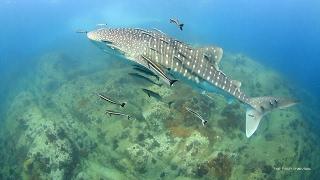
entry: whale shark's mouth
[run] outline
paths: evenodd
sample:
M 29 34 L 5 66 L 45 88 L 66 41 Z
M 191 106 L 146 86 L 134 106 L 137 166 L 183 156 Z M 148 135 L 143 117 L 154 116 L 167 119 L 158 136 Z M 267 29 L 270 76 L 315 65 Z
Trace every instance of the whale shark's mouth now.
M 98 41 L 98 37 L 95 31 L 91 31 L 87 33 L 87 38 L 93 41 Z

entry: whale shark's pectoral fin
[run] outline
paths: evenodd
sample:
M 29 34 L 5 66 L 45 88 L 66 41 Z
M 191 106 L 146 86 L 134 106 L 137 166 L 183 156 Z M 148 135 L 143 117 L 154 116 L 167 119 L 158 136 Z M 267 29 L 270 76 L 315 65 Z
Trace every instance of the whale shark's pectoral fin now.
M 209 46 L 211 47 L 203 47 L 199 48 L 201 52 L 205 53 L 204 54 L 204 57 L 210 62 L 215 65 L 215 67 L 218 71 L 219 69 L 219 64 L 221 60 L 223 53 L 223 52 L 222 48 L 213 46 Z

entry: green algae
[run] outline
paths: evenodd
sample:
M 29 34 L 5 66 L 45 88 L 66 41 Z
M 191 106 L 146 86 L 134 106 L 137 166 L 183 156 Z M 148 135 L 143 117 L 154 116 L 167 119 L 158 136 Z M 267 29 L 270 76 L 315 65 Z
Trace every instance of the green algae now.
M 27 88 L 16 95 L 6 113 L 6 121 L 1 132 L 1 154 L 1 177 L 11 177 L 15 179 L 87 179 L 234 179 L 278 179 L 285 178 L 298 179 L 302 177 L 315 177 L 318 173 L 314 171 L 295 172 L 276 170 L 282 167 L 309 167 L 313 169 L 319 168 L 317 153 L 319 149 L 318 137 L 310 131 L 310 126 L 301 111 L 295 107 L 281 111 L 275 111 L 267 116 L 253 137 L 248 140 L 245 136 L 245 111 L 239 103 L 228 104 L 223 97 L 210 93 L 211 99 L 180 83 L 171 88 L 165 86 L 160 88 L 154 85 L 136 82 L 126 75 L 132 68 L 119 59 L 103 56 L 94 58 L 88 57 L 79 58 L 56 52 L 42 56 Z M 293 96 L 287 83 L 279 74 L 243 55 L 227 54 L 222 61 L 222 69 L 234 79 L 243 81 L 243 89 L 250 96 L 274 95 L 281 96 Z M 96 97 L 97 92 L 104 93 L 122 101 L 128 101 L 124 108 L 105 103 Z M 208 122 L 208 126 L 204 128 L 199 121 L 186 111 L 184 107 L 189 107 L 200 113 Z M 107 109 L 122 111 L 133 116 L 132 120 L 116 116 L 106 116 L 103 112 Z M 162 101 L 149 98 L 141 91 L 142 87 L 158 92 L 163 97 Z M 169 101 L 173 101 L 171 108 L 167 105 Z M 89 65 L 87 59 L 91 60 Z

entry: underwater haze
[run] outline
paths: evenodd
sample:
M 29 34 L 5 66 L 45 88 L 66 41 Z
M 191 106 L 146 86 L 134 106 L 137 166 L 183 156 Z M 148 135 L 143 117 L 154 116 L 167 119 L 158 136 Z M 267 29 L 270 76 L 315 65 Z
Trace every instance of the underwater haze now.
M 318 179 L 320 175 L 320 144 L 319 139 L 320 133 L 320 71 L 320 1 L 312 0 L 257 1 L 241 0 L 237 1 L 225 0 L 171 0 L 157 1 L 143 0 L 131 1 L 127 0 L 111 1 L 94 0 L 90 1 L 36 0 L 0 0 L 0 129 L 0 179 Z M 161 75 L 161 70 L 149 71 L 129 63 L 127 54 L 132 51 L 108 53 L 83 31 L 95 32 L 98 28 L 134 28 L 156 37 L 177 39 L 188 48 L 215 47 L 214 51 L 223 48 L 222 59 L 208 60 L 220 74 L 237 81 L 230 81 L 230 87 L 237 87 L 234 92 L 241 89 L 248 97 L 275 96 L 297 100 L 298 104 L 284 109 L 272 106 L 282 106 L 281 98 L 266 101 L 273 111 L 268 114 L 264 104 L 255 106 L 252 101 L 235 97 L 233 101 L 223 96 L 228 91 L 207 92 L 181 80 L 169 68 L 161 66 L 165 75 Z M 245 112 L 252 107 L 260 108 L 262 119 L 257 130 L 248 136 L 247 119 L 256 116 Z M 171 22 L 170 18 L 178 19 L 183 24 L 183 30 Z M 179 80 L 171 86 L 164 81 L 167 77 Z M 106 47 L 120 48 L 103 41 Z M 209 78 L 202 78 L 200 82 L 206 82 Z M 160 29 L 164 34 L 160 33 L 152 28 Z M 142 45 L 142 41 L 134 46 Z M 195 80 L 198 84 L 198 75 Z

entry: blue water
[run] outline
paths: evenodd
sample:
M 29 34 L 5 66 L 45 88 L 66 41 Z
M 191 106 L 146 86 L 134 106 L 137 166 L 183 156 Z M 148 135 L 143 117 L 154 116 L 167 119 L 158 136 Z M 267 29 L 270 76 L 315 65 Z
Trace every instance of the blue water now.
M 120 27 L 157 27 L 184 40 L 206 44 L 216 44 L 231 52 L 242 52 L 260 61 L 265 65 L 276 69 L 298 86 L 302 87 L 314 93 L 320 92 L 319 70 L 320 44 L 320 2 L 311 0 L 257 1 L 240 0 L 235 2 L 222 0 L 214 1 L 204 0 L 195 2 L 191 1 L 141 1 L 86 1 L 62 1 L 58 0 L 44 1 L 23 1 L 5 0 L 0 2 L 0 21 L 1 25 L 0 36 L 0 64 L 1 74 L 5 74 L 20 71 L 28 66 L 28 57 L 42 53 L 45 49 L 52 48 L 56 44 L 75 38 L 74 31 L 78 29 L 93 29 L 97 23 L 107 23 L 111 26 Z M 177 17 L 185 23 L 185 33 L 181 33 L 168 23 L 169 17 Z

